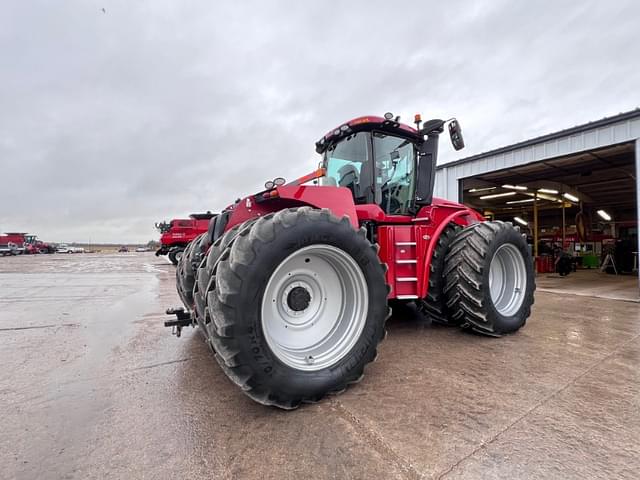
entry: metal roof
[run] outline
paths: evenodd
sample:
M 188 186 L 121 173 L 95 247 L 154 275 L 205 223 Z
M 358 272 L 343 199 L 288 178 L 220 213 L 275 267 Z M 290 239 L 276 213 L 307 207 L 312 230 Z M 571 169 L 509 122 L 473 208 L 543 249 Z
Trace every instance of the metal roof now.
M 568 136 L 606 126 L 622 121 L 636 118 L 640 118 L 640 107 L 631 110 L 583 124 L 540 136 L 513 144 L 446 163 L 436 166 L 437 170 L 484 158 L 517 149 Z
M 497 171 L 512 169 L 538 162 L 572 156 L 581 153 L 640 140 L 640 107 L 630 111 L 545 135 L 504 147 L 437 166 L 435 183 L 434 196 L 455 201 L 460 201 L 460 180 Z

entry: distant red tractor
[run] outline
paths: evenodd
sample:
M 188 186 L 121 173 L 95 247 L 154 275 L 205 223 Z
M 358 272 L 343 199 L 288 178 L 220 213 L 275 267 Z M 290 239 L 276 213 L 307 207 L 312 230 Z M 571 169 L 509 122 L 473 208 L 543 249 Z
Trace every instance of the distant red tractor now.
M 37 239 L 37 236 L 21 232 L 11 232 L 0 236 L 0 252 L 4 255 L 8 254 L 15 255 L 24 254 L 55 253 L 55 248 L 51 245 Z
M 211 220 L 211 228 L 189 244 L 177 268 L 177 290 L 186 308 L 167 310 L 177 318 L 164 323 L 179 330 L 186 325 L 199 326 L 223 371 L 247 395 L 260 403 L 290 409 L 340 391 L 363 378 L 364 366 L 376 358 L 378 344 L 385 336 L 385 324 L 393 305 L 412 302 L 436 323 L 463 327 L 488 336 L 499 336 L 520 330 L 530 315 L 535 286 L 532 259 L 525 239 L 511 223 L 485 220 L 480 214 L 463 205 L 433 197 L 438 138 L 447 126 L 455 150 L 465 147 L 458 121 L 431 120 L 423 123 L 416 115 L 416 128 L 399 123 L 399 118 L 389 114 L 356 118 L 325 134 L 315 145 L 322 158 L 321 169 L 287 184 L 280 178 L 266 183 L 264 190 L 237 201 Z
M 56 249 L 53 245 L 42 241 L 38 239 L 36 235 L 31 235 L 28 234 L 24 235 L 25 249 L 25 253 L 32 254 L 48 254 L 55 253 Z
M 186 219 L 174 219 L 169 222 L 164 222 L 156 223 L 155 226 L 161 234 L 160 241 L 160 247 L 156 252 L 156 256 L 167 255 L 171 262 L 176 266 L 189 242 L 190 242 L 201 234 L 207 231 L 210 219 L 216 215 L 210 212 L 205 213 L 192 214 Z

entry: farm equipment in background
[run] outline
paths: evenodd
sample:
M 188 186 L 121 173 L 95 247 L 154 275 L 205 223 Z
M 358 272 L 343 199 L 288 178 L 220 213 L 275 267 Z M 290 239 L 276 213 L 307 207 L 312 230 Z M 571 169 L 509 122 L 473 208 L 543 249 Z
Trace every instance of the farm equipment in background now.
M 22 232 L 11 232 L 0 235 L 0 253 L 3 255 L 36 254 L 53 253 L 56 251 L 55 247 L 38 239 L 36 235 L 29 234 Z
M 56 247 L 48 243 L 42 241 L 38 239 L 36 235 L 24 235 L 25 249 L 25 253 L 32 254 L 48 254 L 55 253 Z
M 510 222 L 486 221 L 480 214 L 463 205 L 433 197 L 439 135 L 447 128 L 455 150 L 465 147 L 458 121 L 423 120 L 416 114 L 415 128 L 399 122 L 399 117 L 387 114 L 356 118 L 327 133 L 315 145 L 322 158 L 321 168 L 288 184 L 281 177 L 266 183 L 264 190 L 240 199 L 212 219 L 209 229 L 188 245 L 176 269 L 177 289 L 185 307 L 166 311 L 177 318 L 164 323 L 178 333 L 185 326 L 199 326 L 223 371 L 246 395 L 263 404 L 290 409 L 340 391 L 363 378 L 364 367 L 376 357 L 378 344 L 385 336 L 385 323 L 391 312 L 390 305 L 413 302 L 436 323 L 458 326 L 495 338 L 521 329 L 530 314 L 535 286 L 532 259 L 522 234 Z
M 160 242 L 160 247 L 156 252 L 156 256 L 167 255 L 169 259 L 174 265 L 178 264 L 183 252 L 189 243 L 199 235 L 207 231 L 210 219 L 216 215 L 210 212 L 205 213 L 192 214 L 186 219 L 174 219 L 169 222 L 160 222 L 155 224 L 156 229 L 161 233 Z
M 16 244 L 12 242 L 8 242 L 4 243 L 2 239 L 2 236 L 0 236 L 0 256 L 5 257 L 3 256 L 8 256 L 17 255 L 17 248 Z
M 0 236 L 0 250 L 6 253 L 2 254 L 19 255 L 24 254 L 26 250 L 25 243 L 25 237 L 26 233 L 18 232 L 8 232 Z

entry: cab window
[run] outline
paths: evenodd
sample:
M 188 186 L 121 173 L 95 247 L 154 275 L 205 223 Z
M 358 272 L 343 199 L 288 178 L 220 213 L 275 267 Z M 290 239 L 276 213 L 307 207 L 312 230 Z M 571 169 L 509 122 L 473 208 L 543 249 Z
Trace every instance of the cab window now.
M 346 187 L 350 189 L 353 195 L 355 203 L 367 203 L 372 201 L 371 179 L 372 175 L 369 151 L 369 134 L 365 132 L 360 132 L 345 139 L 327 150 L 324 157 L 324 166 L 326 170 L 326 175 L 322 181 L 323 185 Z
M 391 136 L 378 132 L 373 132 L 373 149 L 376 168 L 376 189 L 381 200 L 380 206 L 387 214 L 394 215 L 408 214 L 413 201 L 415 185 L 414 184 L 416 157 L 414 144 L 410 141 L 403 138 Z

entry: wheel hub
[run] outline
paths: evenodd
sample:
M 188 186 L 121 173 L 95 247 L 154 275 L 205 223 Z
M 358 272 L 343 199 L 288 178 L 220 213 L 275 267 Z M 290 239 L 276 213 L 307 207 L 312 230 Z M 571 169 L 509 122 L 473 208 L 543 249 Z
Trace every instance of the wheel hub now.
M 289 292 L 287 296 L 287 304 L 290 309 L 295 312 L 300 312 L 306 310 L 308 307 L 312 297 L 308 290 L 304 287 L 300 286 L 294 286 Z
M 314 371 L 333 365 L 349 352 L 359 337 L 366 321 L 368 308 L 368 291 L 364 274 L 353 258 L 344 251 L 332 246 L 319 244 L 302 248 L 283 260 L 273 272 L 265 288 L 262 301 L 261 320 L 267 343 L 275 355 L 284 363 L 299 370 Z
M 519 309 L 523 303 L 526 291 L 527 283 L 527 278 L 525 262 L 523 257 L 519 250 L 512 244 L 504 244 L 497 249 L 490 264 L 489 277 L 489 287 L 491 298 L 495 308 L 501 315 L 508 316 L 514 315 Z

